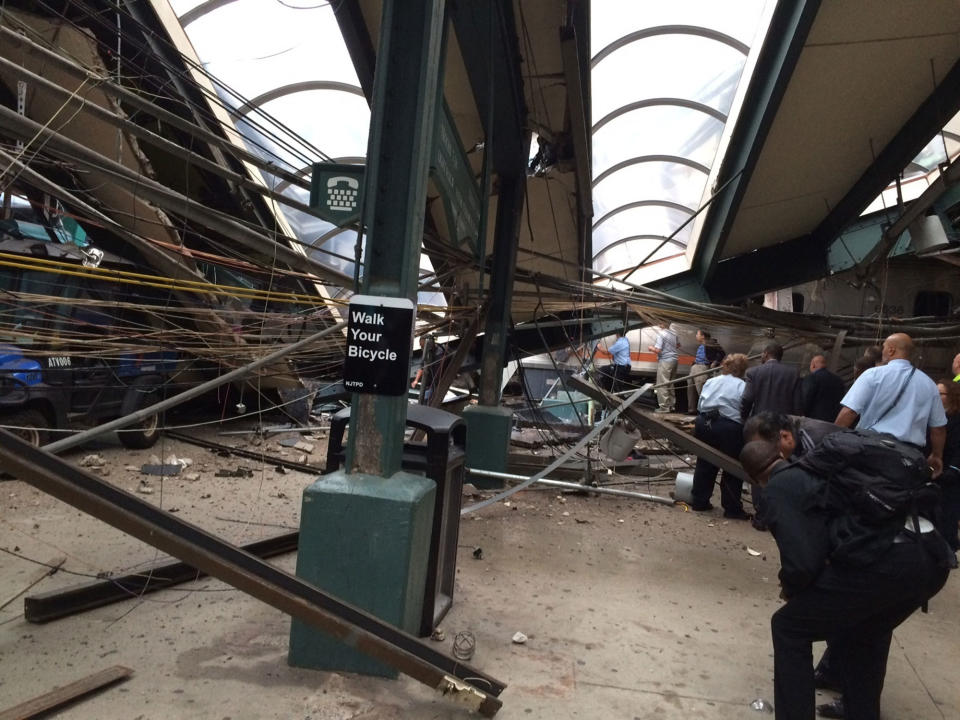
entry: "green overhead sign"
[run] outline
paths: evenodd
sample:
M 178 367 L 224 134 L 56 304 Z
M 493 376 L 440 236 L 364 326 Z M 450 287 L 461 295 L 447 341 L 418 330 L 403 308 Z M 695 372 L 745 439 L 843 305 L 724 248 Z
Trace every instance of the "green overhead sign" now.
M 468 158 L 462 148 L 460 138 L 447 105 L 444 101 L 437 115 L 437 126 L 433 151 L 431 175 L 440 189 L 451 240 L 458 247 L 467 243 L 475 256 L 479 251 L 479 224 L 482 207 L 480 190 Z
M 345 226 L 357 221 L 360 217 L 365 166 L 329 163 L 318 163 L 313 165 L 310 199 L 310 207 L 323 219 L 339 227 Z

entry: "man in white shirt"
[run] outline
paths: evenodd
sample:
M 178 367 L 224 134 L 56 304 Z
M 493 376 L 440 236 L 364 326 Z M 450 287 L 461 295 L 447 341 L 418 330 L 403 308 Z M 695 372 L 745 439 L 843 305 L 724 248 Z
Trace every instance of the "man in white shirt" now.
M 835 423 L 843 427 L 851 427 L 859 417 L 858 429 L 887 433 L 902 441 L 923 449 L 929 429 L 931 452 L 927 460 L 936 478 L 942 471 L 942 456 L 946 433 L 946 417 L 936 384 L 925 373 L 917 372 L 911 361 L 913 350 L 913 340 L 906 334 L 896 332 L 883 342 L 882 355 L 883 365 L 868 369 L 861 374 L 841 401 L 842 406 Z
M 658 355 L 658 361 L 656 383 L 656 393 L 659 406 L 654 412 L 665 413 L 673 412 L 675 408 L 675 394 L 673 385 L 669 383 L 676 375 L 679 354 L 678 350 L 680 345 L 676 333 L 670 329 L 670 323 L 662 320 L 658 325 L 658 336 L 654 345 L 649 346 L 648 350 Z

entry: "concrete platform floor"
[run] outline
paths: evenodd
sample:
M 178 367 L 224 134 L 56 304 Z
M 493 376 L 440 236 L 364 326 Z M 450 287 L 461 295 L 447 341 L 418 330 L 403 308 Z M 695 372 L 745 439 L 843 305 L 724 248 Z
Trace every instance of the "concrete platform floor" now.
M 457 631 L 470 630 L 478 640 L 473 664 L 507 683 L 499 719 L 607 718 L 677 720 L 694 718 L 741 719 L 767 716 L 748 707 L 758 696 L 772 701 L 772 659 L 768 628 L 770 613 L 778 607 L 777 552 L 771 537 L 743 523 L 646 502 L 609 497 L 561 496 L 554 490 L 531 490 L 468 517 L 462 523 L 455 605 L 442 624 L 447 652 Z M 289 618 L 211 578 L 44 625 L 26 623 L 20 599 L 0 610 L 0 710 L 117 663 L 134 669 L 133 678 L 58 713 L 57 718 L 112 720 L 198 718 L 221 720 L 368 720 L 465 718 L 470 715 L 409 678 L 393 681 L 289 668 L 286 663 Z M 139 467 L 152 454 L 192 458 L 197 478 L 153 478 L 147 498 L 240 544 L 297 527 L 301 490 L 312 478 L 166 441 L 152 451 L 131 452 L 112 445 L 101 447 L 107 479 L 131 490 L 140 487 Z M 154 550 L 17 481 L 0 482 L 0 547 L 16 554 L 0 553 L 0 604 L 20 591 L 36 576 L 39 567 L 18 556 L 44 561 L 66 556 L 65 570 L 89 574 L 127 572 L 160 559 Z M 960 578 L 955 571 L 927 615 L 915 614 L 895 633 L 883 701 L 883 717 L 888 720 L 960 720 Z M 31 592 L 46 591 L 85 580 L 62 572 L 45 579 Z M 216 470 L 251 467 L 253 477 L 216 478 Z M 510 642 L 517 630 L 529 637 L 523 646 Z M 292 554 L 276 562 L 292 570 Z M 482 560 L 471 557 L 475 547 L 482 547 Z

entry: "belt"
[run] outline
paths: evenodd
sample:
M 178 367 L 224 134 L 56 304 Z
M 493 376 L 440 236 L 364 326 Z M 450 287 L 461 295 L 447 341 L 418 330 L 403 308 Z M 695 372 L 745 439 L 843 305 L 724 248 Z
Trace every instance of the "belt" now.
M 896 535 L 893 540 L 893 544 L 898 544 L 912 542 L 916 542 L 918 538 L 916 534 L 905 531 L 902 531 Z M 928 533 L 922 533 L 920 537 L 921 538 Z

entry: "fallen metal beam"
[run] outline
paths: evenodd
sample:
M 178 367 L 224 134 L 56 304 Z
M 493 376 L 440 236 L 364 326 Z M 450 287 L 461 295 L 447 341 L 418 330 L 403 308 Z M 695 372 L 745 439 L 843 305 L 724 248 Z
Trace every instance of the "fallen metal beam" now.
M 144 568 L 137 573 L 79 585 L 26 597 L 24 601 L 24 617 L 30 623 L 41 624 L 140 596 L 184 583 L 198 580 L 208 575 L 185 562 L 163 562 Z M 297 551 L 298 547 L 299 532 L 290 532 L 241 546 L 243 550 L 262 559 Z
M 6 471 L 39 489 L 121 530 L 330 635 L 339 641 L 412 677 L 488 717 L 492 717 L 503 704 L 496 697 L 506 687 L 500 681 L 441 653 L 409 634 L 362 610 L 337 599 L 296 576 L 281 570 L 208 532 L 34 446 L 6 431 L 0 431 L 0 462 Z
M 307 256 L 301 246 L 283 244 L 247 224 L 137 173 L 52 129 L 0 105 L 0 117 L 10 135 L 26 142 L 35 140 L 41 143 L 46 151 L 58 158 L 108 176 L 113 182 L 129 184 L 137 189 L 138 196 L 158 205 L 163 210 L 188 219 L 227 237 L 239 245 L 283 263 L 289 268 L 309 272 L 327 281 L 349 288 L 353 278 L 337 271 Z M 278 236 L 287 242 L 298 243 L 297 239 Z
M 294 185 L 309 191 L 310 182 L 284 169 L 220 135 L 199 126 L 187 119 L 163 108 L 133 91 L 112 82 L 111 78 L 94 72 L 19 33 L 12 28 L 0 24 L 0 34 L 4 42 L 22 52 L 39 57 L 42 63 L 47 63 L 73 76 L 80 82 L 87 81 L 98 87 L 124 107 L 132 107 L 154 117 L 160 122 L 176 127 L 220 150 Z
M 45 445 L 43 449 L 48 452 L 58 452 L 84 443 L 107 432 L 122 428 L 178 405 L 221 385 L 243 377 L 252 372 L 345 327 L 347 322 L 340 322 L 291 344 L 282 347 L 244 366 L 231 371 L 176 395 L 117 419 Z
M 116 665 L 77 681 L 56 689 L 6 710 L 0 712 L 0 720 L 28 720 L 43 715 L 85 696 L 123 680 L 133 674 L 133 670 L 122 666 Z
M 749 481 L 749 478 L 738 461 L 719 451 L 715 448 L 687 433 L 680 430 L 673 425 L 634 407 L 627 407 L 622 414 L 631 422 L 639 427 L 671 441 L 680 446 L 683 450 L 703 459 L 742 480 Z M 612 409 L 618 408 L 623 402 L 620 398 L 603 390 L 579 375 L 575 375 L 567 381 L 569 386 Z
M 605 494 L 647 500 L 673 506 L 677 503 L 672 499 L 645 493 L 627 491 L 555 480 L 544 478 L 539 478 L 534 482 L 541 484 L 559 488 L 586 491 L 592 493 Z M 526 476 L 472 468 L 467 468 L 467 472 L 472 475 L 504 479 L 526 481 L 530 479 Z
M 267 455 L 261 452 L 250 451 L 192 437 L 182 433 L 165 431 L 166 437 L 190 444 L 221 452 L 229 452 L 230 454 L 259 461 L 266 464 L 283 467 L 305 473 L 319 475 L 325 472 L 323 467 L 313 466 L 308 464 L 290 461 L 283 458 Z

